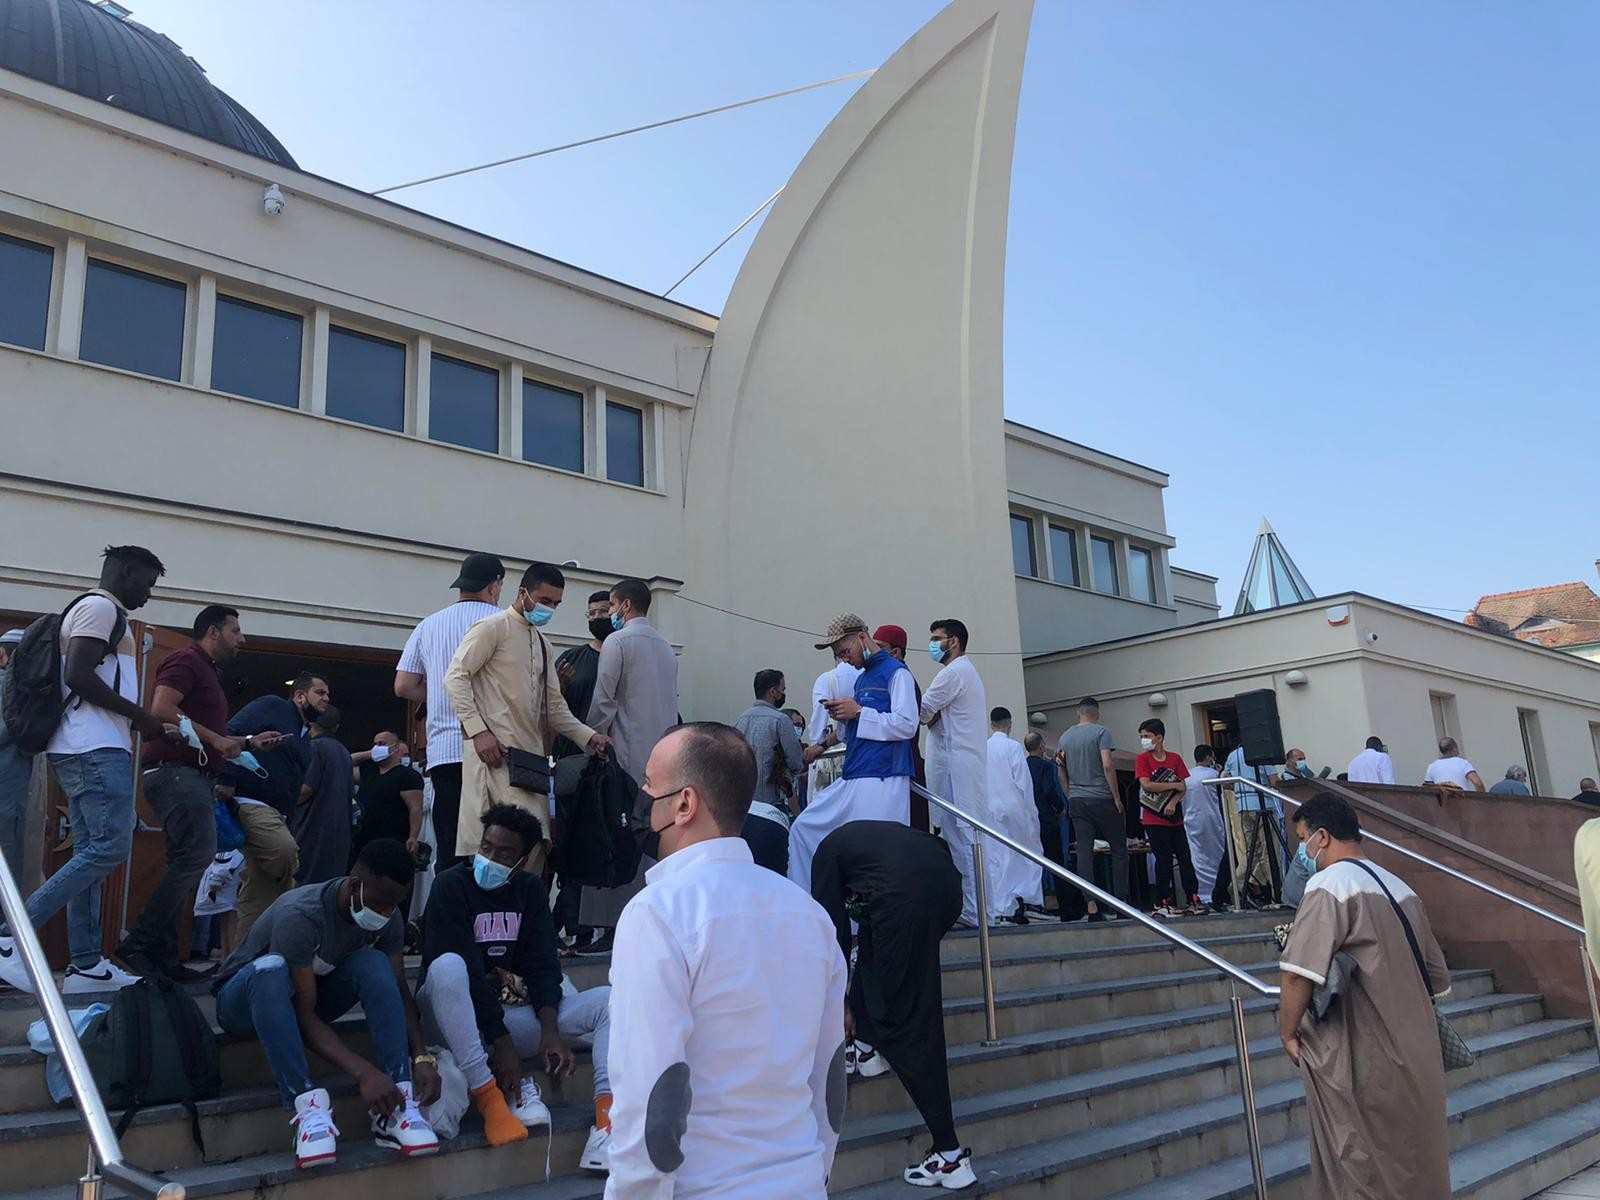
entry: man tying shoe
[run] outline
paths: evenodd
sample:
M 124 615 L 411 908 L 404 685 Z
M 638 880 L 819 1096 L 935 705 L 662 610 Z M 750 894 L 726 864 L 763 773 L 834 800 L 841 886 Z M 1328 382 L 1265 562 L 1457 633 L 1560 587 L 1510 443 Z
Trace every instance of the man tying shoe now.
M 580 1162 L 584 1170 L 607 1171 L 612 1096 L 607 1074 L 610 987 L 602 986 L 563 997 L 555 929 L 546 891 L 538 876 L 521 870 L 532 851 L 544 841 L 538 818 L 513 805 L 491 807 L 483 816 L 483 830 L 477 854 L 435 878 L 424 918 L 423 980 L 417 996 L 430 1037 L 447 1045 L 464 1075 L 492 1146 L 525 1140 L 528 1126 L 548 1126 L 551 1119 L 534 1079 L 523 1074 L 522 1058 L 535 1056 L 554 1074 L 573 1075 L 575 1063 L 568 1041 L 593 1046 L 595 1120 Z

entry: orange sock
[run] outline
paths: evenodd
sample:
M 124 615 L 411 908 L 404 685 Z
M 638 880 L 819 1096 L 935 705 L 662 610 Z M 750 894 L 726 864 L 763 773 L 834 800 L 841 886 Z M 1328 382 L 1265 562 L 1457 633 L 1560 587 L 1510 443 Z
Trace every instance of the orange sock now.
M 595 1127 L 606 1132 L 611 1129 L 611 1120 L 610 1115 L 613 1099 L 612 1094 L 603 1094 L 595 1098 Z
M 474 1103 L 483 1119 L 487 1138 L 491 1146 L 497 1147 L 526 1139 L 529 1135 L 527 1129 L 510 1111 L 504 1094 L 495 1081 L 491 1081 L 471 1093 Z

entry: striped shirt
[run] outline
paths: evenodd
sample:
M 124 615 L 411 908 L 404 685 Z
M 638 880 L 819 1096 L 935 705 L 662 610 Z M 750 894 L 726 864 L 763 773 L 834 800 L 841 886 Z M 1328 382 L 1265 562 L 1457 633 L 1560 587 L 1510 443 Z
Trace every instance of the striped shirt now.
M 397 667 L 398 671 L 421 675 L 425 678 L 427 698 L 426 760 L 430 769 L 440 765 L 461 763 L 463 759 L 463 737 L 459 720 L 445 692 L 444 678 L 456 651 L 468 630 L 479 621 L 500 611 L 496 606 L 480 601 L 459 601 L 421 620 L 408 639 Z

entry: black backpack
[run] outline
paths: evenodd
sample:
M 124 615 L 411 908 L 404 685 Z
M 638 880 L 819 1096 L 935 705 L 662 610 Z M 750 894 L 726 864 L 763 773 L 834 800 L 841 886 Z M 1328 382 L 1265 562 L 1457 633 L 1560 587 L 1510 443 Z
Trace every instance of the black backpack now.
M 108 1108 L 124 1110 L 115 1130 L 122 1138 L 140 1108 L 158 1104 L 181 1103 L 190 1117 L 192 1139 L 205 1157 L 196 1101 L 217 1097 L 221 1088 L 219 1053 L 216 1037 L 194 1000 L 177 985 L 163 978 L 146 978 L 117 991 L 107 1014 L 83 1036 L 82 1047 L 92 1075 Z
M 558 867 L 564 884 L 570 882 L 598 888 L 620 887 L 631 882 L 636 875 L 642 852 L 634 833 L 636 803 L 640 792 L 633 779 L 610 757 L 592 756 L 584 766 L 575 794 L 564 802 L 562 839 L 558 848 Z
M 42 753 L 59 726 L 69 699 L 62 694 L 63 649 L 60 633 L 64 617 L 93 592 L 77 596 L 61 613 L 40 617 L 25 629 L 21 641 L 13 648 L 0 707 L 10 740 L 25 754 Z M 119 608 L 115 626 L 106 653 L 114 656 L 126 631 L 126 616 Z M 120 658 L 112 689 L 120 691 Z

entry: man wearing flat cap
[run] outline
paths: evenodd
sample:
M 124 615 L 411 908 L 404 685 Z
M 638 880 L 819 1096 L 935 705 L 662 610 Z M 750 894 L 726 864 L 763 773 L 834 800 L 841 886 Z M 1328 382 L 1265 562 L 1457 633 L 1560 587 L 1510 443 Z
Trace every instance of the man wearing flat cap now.
M 853 695 L 823 702 L 831 719 L 842 723 L 845 752 L 842 777 L 818 794 L 794 822 L 790 832 L 789 878 L 810 893 L 812 859 L 820 842 L 836 828 L 858 819 L 908 823 L 910 782 L 914 769 L 913 744 L 920 724 L 915 685 L 909 669 L 874 640 L 865 621 L 848 612 L 833 619 L 817 649 L 827 649 L 861 671 L 853 684 Z

